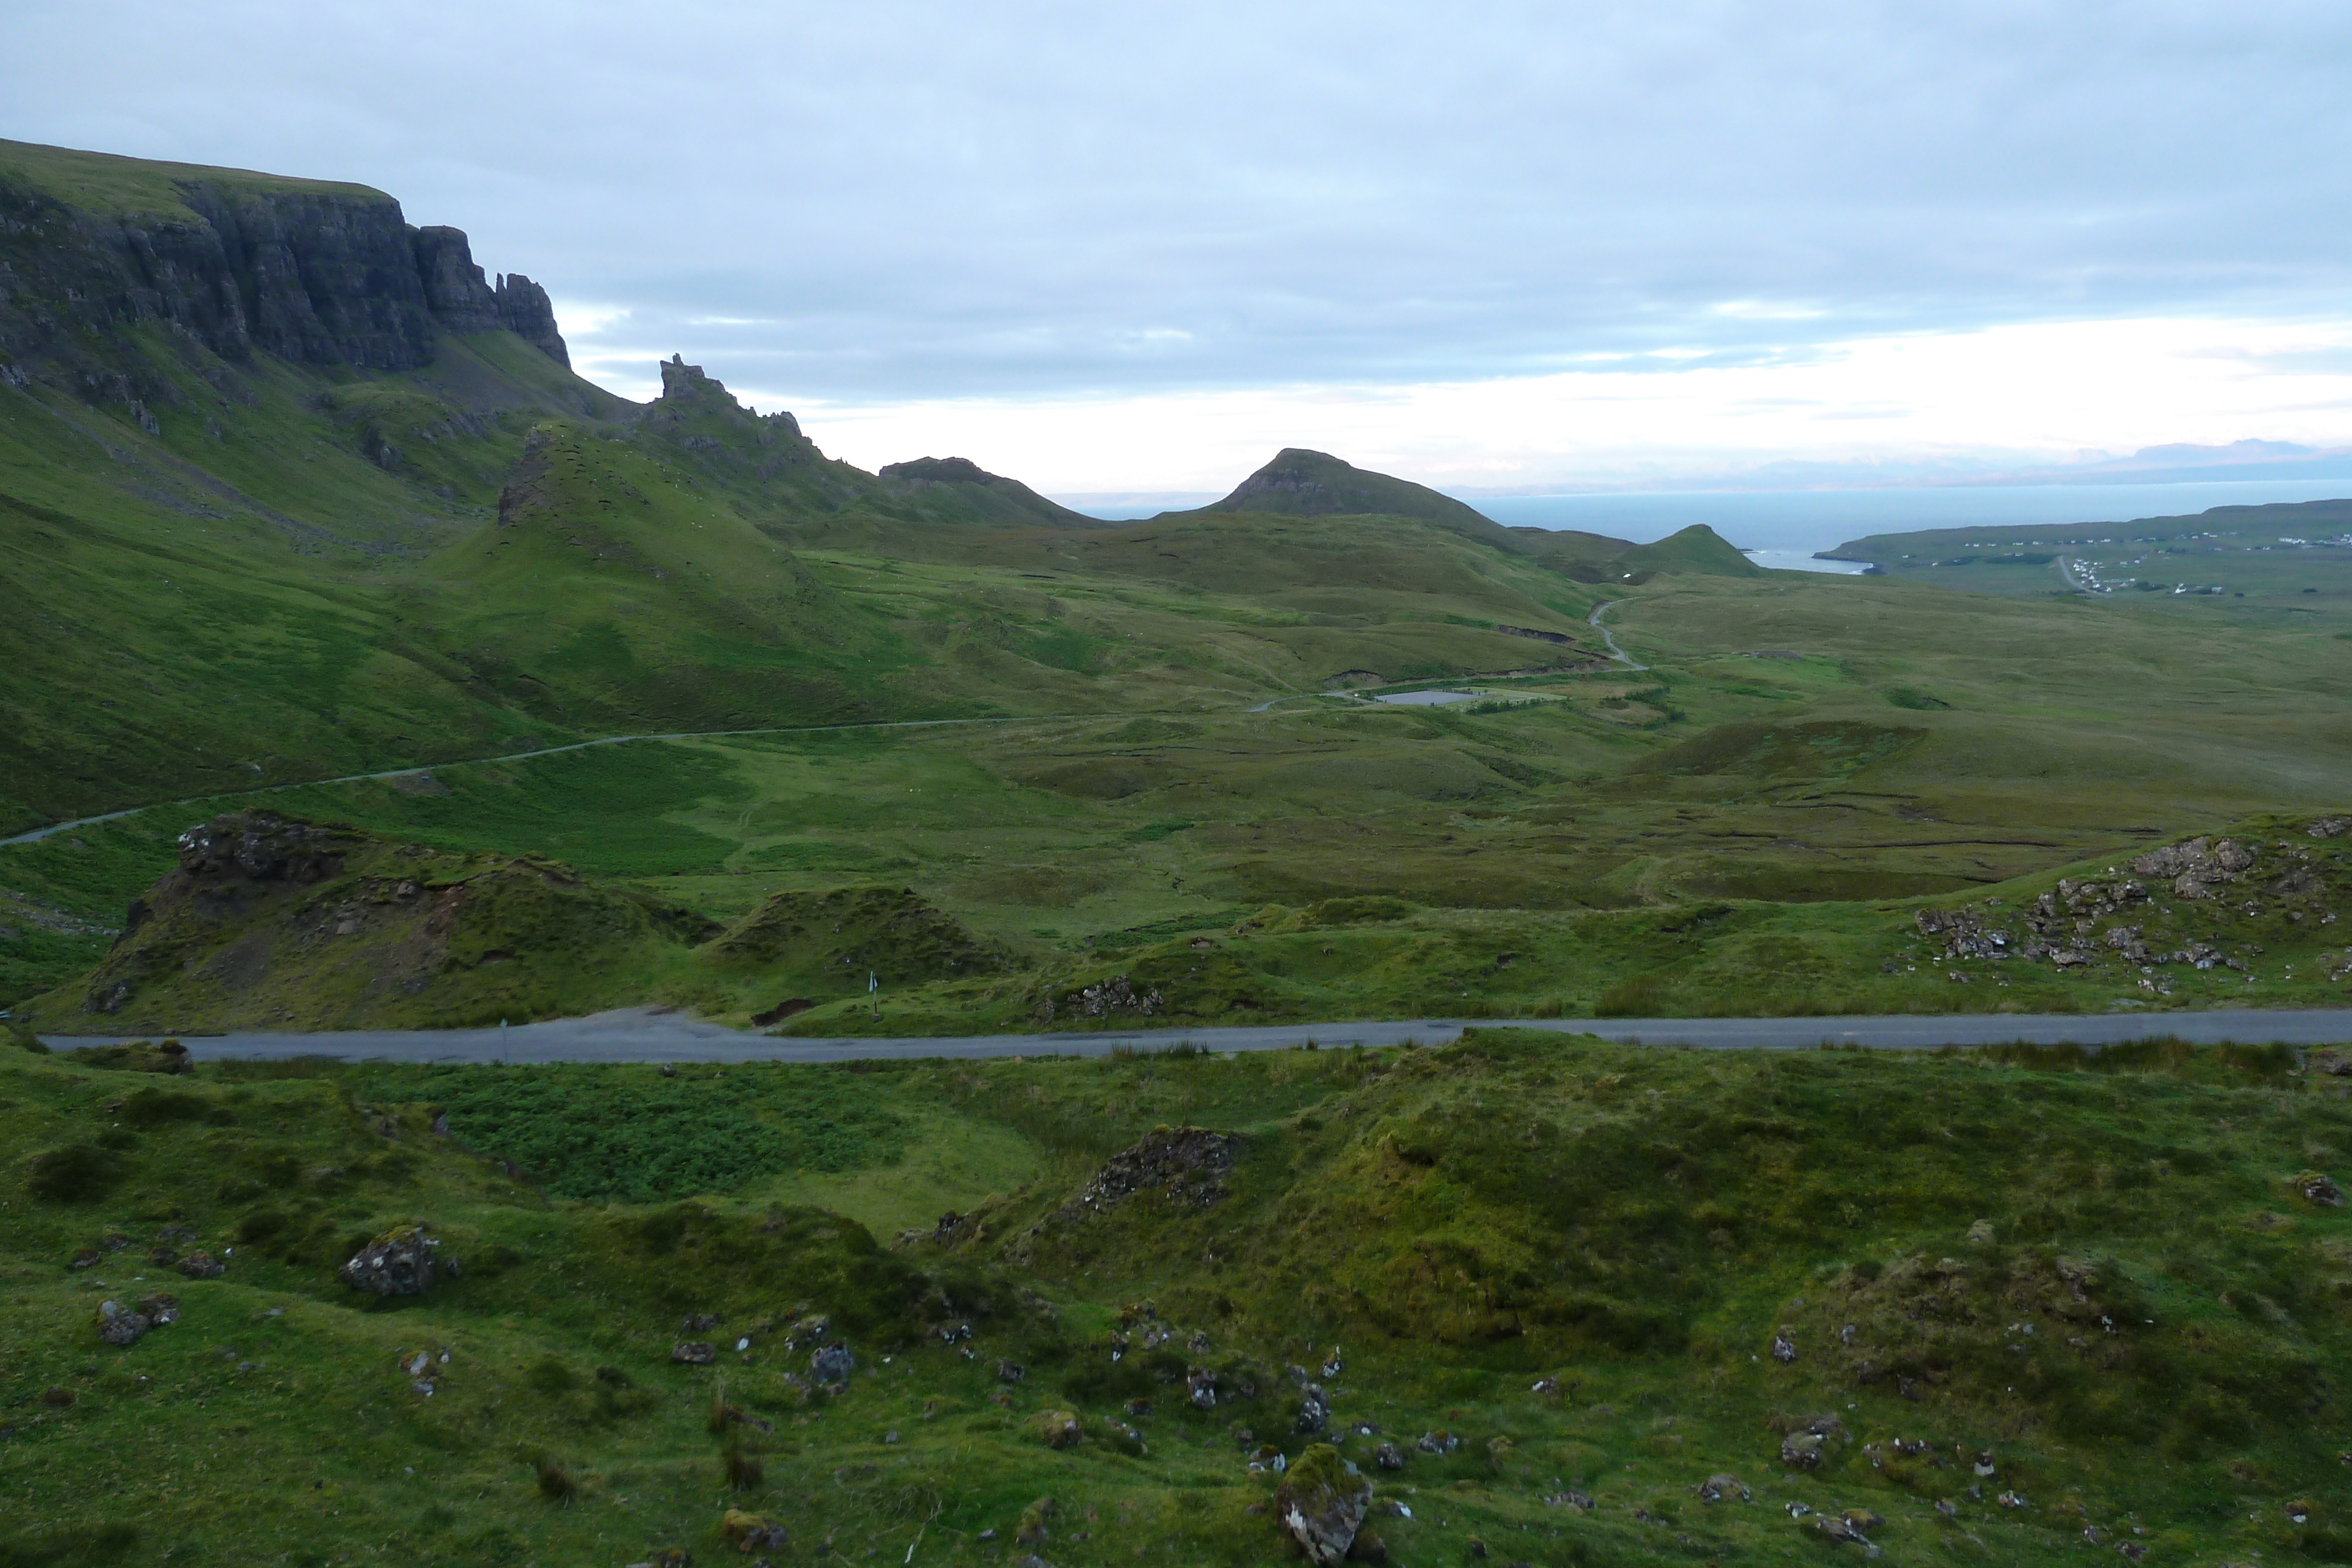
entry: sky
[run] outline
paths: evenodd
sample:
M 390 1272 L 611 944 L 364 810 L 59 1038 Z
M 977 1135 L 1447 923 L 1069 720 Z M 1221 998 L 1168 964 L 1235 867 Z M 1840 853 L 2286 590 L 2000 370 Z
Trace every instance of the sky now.
M 1917 4 L 1846 0 L 1422 3 L 1418 0 L 801 4 L 336 4 L 315 0 L 13 0 L 0 68 L 0 137 L 371 183 L 400 198 L 411 221 L 466 228 L 482 264 L 545 283 L 583 373 L 632 397 L 657 392 L 654 361 L 679 351 L 761 409 L 792 408 L 825 451 L 861 464 L 957 454 L 1061 496 L 1219 494 L 1282 445 L 1307 445 L 1463 493 L 1972 478 L 2170 443 L 2352 443 L 2352 8 L 2279 0 Z

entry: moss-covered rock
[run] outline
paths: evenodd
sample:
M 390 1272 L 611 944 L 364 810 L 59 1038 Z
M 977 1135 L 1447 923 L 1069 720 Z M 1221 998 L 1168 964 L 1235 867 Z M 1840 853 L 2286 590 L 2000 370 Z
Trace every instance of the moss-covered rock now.
M 1289 1468 L 1276 1495 L 1276 1514 L 1282 1527 L 1311 1563 L 1324 1568 L 1344 1561 L 1354 1544 L 1370 1502 L 1373 1488 L 1370 1479 L 1351 1473 L 1335 1448 L 1327 1444 L 1310 1445 Z

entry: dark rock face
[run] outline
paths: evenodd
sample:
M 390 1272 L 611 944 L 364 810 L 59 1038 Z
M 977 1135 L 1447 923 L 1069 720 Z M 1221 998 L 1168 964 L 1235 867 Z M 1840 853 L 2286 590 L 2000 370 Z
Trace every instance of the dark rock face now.
M 566 367 L 570 368 L 568 348 L 559 331 L 551 299 L 543 287 L 519 273 L 499 276 L 495 289 L 500 324 Z
M 144 405 L 184 401 L 170 382 L 119 362 L 107 339 L 125 329 L 162 324 L 231 361 L 245 362 L 257 351 L 306 363 L 406 371 L 431 361 L 440 332 L 510 329 L 568 366 L 545 290 L 518 275 L 487 287 L 460 230 L 410 227 L 394 198 L 356 187 L 287 189 L 241 183 L 232 176 L 176 181 L 184 212 L 86 211 L 0 172 L 0 352 L 19 386 L 37 372 L 96 401 L 135 403 L 142 423 L 152 423 Z
M 330 830 L 289 821 L 263 811 L 226 815 L 184 831 L 177 842 L 181 871 L 192 877 L 242 877 L 255 881 L 317 882 L 339 873 L 341 864 L 338 837 Z
M 498 298 L 486 281 L 483 269 L 472 261 L 467 236 L 457 228 L 435 225 L 411 230 L 411 243 L 425 301 L 432 313 L 451 331 L 474 332 L 497 329 L 504 325 Z
M 420 1228 L 407 1227 L 386 1232 L 363 1248 L 338 1270 L 337 1278 L 352 1288 L 384 1297 L 415 1295 L 428 1291 L 436 1282 L 438 1242 Z

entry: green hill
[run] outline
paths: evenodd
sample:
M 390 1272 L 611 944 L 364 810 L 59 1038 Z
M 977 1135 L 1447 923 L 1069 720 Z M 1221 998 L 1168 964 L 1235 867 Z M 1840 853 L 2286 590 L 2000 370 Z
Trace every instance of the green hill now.
M 1645 571 L 1678 572 L 1721 577 L 1760 577 L 1765 573 L 1737 549 L 1729 545 L 1705 524 L 1692 525 L 1655 543 L 1633 547 L 1610 559 L 1610 568 L 1626 575 Z
M 1509 532 L 1464 503 L 1417 484 L 1355 467 L 1337 457 L 1303 449 L 1285 448 L 1223 498 L 1198 510 L 1208 512 L 1244 512 L 1310 517 L 1378 515 L 1423 518 L 1480 538 L 1507 538 Z

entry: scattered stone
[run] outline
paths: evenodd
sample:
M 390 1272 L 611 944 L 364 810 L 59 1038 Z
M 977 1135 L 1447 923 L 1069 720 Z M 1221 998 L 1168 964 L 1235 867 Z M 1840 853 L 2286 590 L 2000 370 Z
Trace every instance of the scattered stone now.
M 1459 1448 L 1460 1437 L 1442 1429 L 1427 1432 L 1417 1441 L 1415 1447 L 1422 1452 L 1440 1456 L 1453 1453 Z
M 1153 1415 L 1153 1406 L 1149 1399 L 1139 1398 L 1129 1400 L 1123 1407 L 1123 1414 L 1131 1419 L 1148 1419 Z
M 1737 1477 L 1727 1472 L 1714 1474 L 1696 1488 L 1697 1494 L 1704 1502 L 1714 1503 L 1736 1495 L 1738 1500 L 1745 1502 L 1752 1500 L 1750 1489 Z
M 1142 1191 L 1156 1191 L 1171 1207 L 1203 1210 L 1226 1197 L 1225 1182 L 1242 1142 L 1236 1135 L 1195 1127 L 1171 1128 L 1162 1126 L 1111 1159 L 1079 1195 L 1055 1213 L 1057 1221 L 1074 1222 Z
M 1539 1379 L 1531 1386 L 1531 1392 L 1539 1396 L 1549 1397 L 1558 1396 L 1561 1390 L 1558 1379 L 1547 1376 Z
M 102 1260 L 102 1256 L 97 1249 L 86 1246 L 77 1249 L 68 1263 L 69 1270 L 76 1271 L 86 1270 L 98 1265 Z
M 1958 1511 L 1957 1505 L 1948 1500 L 1937 1499 L 1934 1504 L 1936 1511 L 1947 1519 L 1956 1518 Z
M 1873 1531 L 1884 1528 L 1885 1520 L 1874 1511 L 1866 1509 L 1850 1509 L 1843 1512 L 1843 1519 L 1850 1528 L 1862 1532 Z
M 724 1514 L 721 1524 L 722 1535 L 745 1555 L 762 1549 L 782 1549 L 789 1544 L 789 1534 L 782 1524 L 763 1516 L 730 1509 Z
M 996 1364 L 996 1375 L 1000 1381 L 1008 1384 L 1019 1383 L 1026 1377 L 1025 1366 L 1007 1359 L 1000 1359 Z
M 338 1270 L 337 1278 L 352 1288 L 384 1297 L 420 1295 L 429 1291 L 436 1281 L 439 1241 L 417 1225 L 392 1228 L 367 1244 Z
M 1780 1451 L 1780 1463 L 1795 1469 L 1813 1469 L 1819 1467 L 1823 1458 L 1824 1439 L 1820 1434 L 1796 1430 L 1784 1436 Z
M 1792 1363 L 1798 1358 L 1798 1352 L 1791 1340 L 1784 1333 L 1775 1334 L 1770 1346 L 1770 1354 L 1776 1362 L 1785 1364 Z
M 2138 1542 L 2126 1541 L 2116 1543 L 2116 1550 L 2129 1561 L 2136 1563 L 2142 1561 L 2146 1555 L 2146 1547 Z
M 1306 1436 L 1320 1435 L 1328 1427 L 1330 1412 L 1328 1398 L 1320 1385 L 1309 1384 L 1302 1391 L 1300 1406 L 1294 1424 L 1295 1432 Z
M 1275 1497 L 1276 1516 L 1311 1564 L 1328 1568 L 1345 1561 L 1361 1529 L 1374 1490 L 1370 1479 L 1350 1474 L 1335 1448 L 1323 1443 L 1310 1446 L 1288 1470 Z
M 1392 1471 L 1403 1469 L 1406 1464 L 1405 1454 L 1391 1441 L 1383 1441 L 1376 1448 L 1373 1457 L 1376 1466 L 1381 1469 Z
M 2346 1201 L 2338 1185 L 2325 1174 L 2305 1173 L 2294 1178 L 2294 1186 L 2304 1199 L 2316 1206 L 2328 1207 L 2342 1207 Z
M 711 1343 L 705 1342 L 683 1342 L 675 1345 L 669 1359 L 675 1364 L 698 1365 L 712 1364 L 715 1358 L 715 1350 Z
M 682 1331 L 688 1334 L 698 1334 L 717 1329 L 723 1321 L 718 1314 L 687 1314 L 682 1322 Z
M 1871 1546 L 1866 1534 L 1856 1529 L 1844 1519 L 1824 1517 L 1816 1521 L 1816 1529 L 1832 1542 L 1849 1542 L 1867 1547 Z
M 126 1348 L 137 1343 L 152 1326 L 152 1320 L 145 1314 L 125 1307 L 115 1300 L 106 1300 L 100 1303 L 97 1314 L 99 1334 L 103 1343 L 120 1348 Z
M 845 1383 L 856 1368 L 855 1359 L 845 1341 L 835 1340 L 813 1353 L 810 1359 L 810 1371 L 812 1377 L 821 1384 L 835 1385 Z
M 150 1320 L 151 1325 L 159 1327 L 167 1325 L 177 1321 L 180 1315 L 180 1305 L 176 1297 L 167 1292 L 156 1292 L 141 1298 L 138 1311 Z
M 206 1251 L 199 1249 L 180 1260 L 176 1266 L 178 1272 L 191 1279 L 217 1278 L 226 1271 L 226 1264 Z
M 38 1400 L 43 1406 L 55 1408 L 68 1407 L 76 1402 L 76 1395 L 71 1390 L 58 1386 L 50 1386 L 43 1391 Z
M 1218 1375 L 1213 1369 L 1203 1366 L 1189 1367 L 1186 1376 L 1188 1401 L 1194 1408 L 1205 1411 L 1214 1408 L 1217 1399 Z
M 120 1232 L 109 1232 L 101 1240 L 100 1246 L 106 1252 L 118 1252 L 125 1249 L 131 1245 L 130 1237 Z

